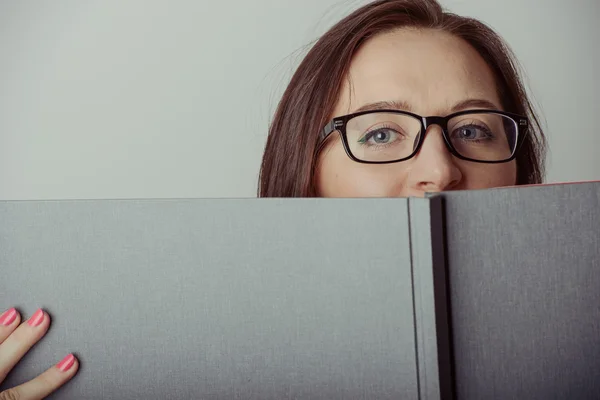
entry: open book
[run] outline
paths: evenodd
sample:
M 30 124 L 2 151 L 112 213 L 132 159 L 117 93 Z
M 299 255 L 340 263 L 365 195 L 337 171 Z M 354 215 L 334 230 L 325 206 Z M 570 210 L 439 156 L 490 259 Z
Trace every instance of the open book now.
M 11 372 L 1 389 L 16 385 L 35 376 L 72 351 L 81 359 L 81 368 L 75 378 L 51 397 L 63 399 L 129 398 L 324 399 L 338 398 L 359 399 L 597 399 L 600 386 L 600 181 L 442 193 L 419 199 L 221 199 L 57 201 L 0 201 L 0 309 L 15 306 L 27 317 L 42 306 L 53 316 L 50 331 Z

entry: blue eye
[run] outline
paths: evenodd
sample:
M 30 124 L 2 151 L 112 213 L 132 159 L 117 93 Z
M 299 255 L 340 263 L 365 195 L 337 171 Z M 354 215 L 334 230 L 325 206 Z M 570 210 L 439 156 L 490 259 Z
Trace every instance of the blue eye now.
M 388 129 L 381 129 L 383 130 L 378 130 L 369 135 L 369 139 L 372 139 L 375 143 L 380 144 L 384 144 L 388 142 L 392 137 L 396 133 Z
M 470 124 L 459 127 L 452 132 L 452 137 L 460 140 L 471 141 L 484 140 L 488 139 L 493 138 L 493 134 L 487 127 L 475 124 Z
M 398 139 L 401 134 L 392 129 L 388 128 L 377 128 L 367 133 L 362 137 L 358 141 L 359 143 L 369 145 L 386 145 L 391 143 Z

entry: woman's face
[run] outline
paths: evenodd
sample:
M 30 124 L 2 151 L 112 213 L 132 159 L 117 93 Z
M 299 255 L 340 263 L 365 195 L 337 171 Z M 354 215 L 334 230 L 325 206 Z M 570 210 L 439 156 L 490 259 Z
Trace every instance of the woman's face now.
M 385 102 L 403 104 L 411 109 L 403 109 L 424 116 L 444 116 L 456 111 L 456 106 L 468 100 L 483 100 L 494 105 L 495 110 L 502 110 L 491 70 L 475 50 L 460 39 L 440 31 L 403 29 L 375 37 L 364 44 L 354 57 L 346 83 L 341 92 L 333 117 L 349 114 L 372 103 Z M 421 150 L 412 158 L 406 161 L 389 164 L 364 164 L 353 161 L 346 154 L 337 131 L 330 136 L 331 141 L 321 152 L 317 169 L 316 182 L 319 195 L 323 197 L 396 197 L 423 196 L 425 192 L 487 188 L 514 185 L 516 181 L 516 163 L 486 164 L 467 161 L 456 158 L 446 148 L 440 126 L 435 125 L 428 127 Z M 479 106 L 462 109 L 486 108 Z

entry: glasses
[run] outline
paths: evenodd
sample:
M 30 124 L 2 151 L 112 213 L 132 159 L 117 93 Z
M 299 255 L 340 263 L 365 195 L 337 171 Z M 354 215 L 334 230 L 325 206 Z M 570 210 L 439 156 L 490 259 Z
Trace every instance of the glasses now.
M 513 160 L 524 139 L 529 120 L 524 116 L 496 110 L 472 110 L 462 111 L 443 117 L 432 116 L 424 117 L 408 112 L 396 110 L 373 110 L 356 113 L 335 118 L 327 124 L 321 133 L 321 147 L 332 132 L 339 131 L 347 155 L 353 160 L 360 163 L 379 164 L 399 162 L 412 158 L 421 149 L 428 126 L 437 125 L 441 127 L 444 140 L 449 152 L 459 158 L 465 160 L 483 163 L 501 163 Z

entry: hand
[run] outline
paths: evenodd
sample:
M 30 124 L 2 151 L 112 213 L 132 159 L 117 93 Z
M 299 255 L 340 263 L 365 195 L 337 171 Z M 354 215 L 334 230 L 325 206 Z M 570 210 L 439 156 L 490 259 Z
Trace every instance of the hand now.
M 27 352 L 30 348 L 42 338 L 49 328 L 50 318 L 48 314 L 39 308 L 28 321 L 21 324 L 21 315 L 13 308 L 0 315 L 0 383 L 4 380 L 9 372 Z M 35 378 L 18 386 L 0 392 L 0 400 L 35 400 L 42 399 L 49 395 L 72 378 L 78 370 L 79 365 L 78 360 L 70 353 L 61 361 Z

